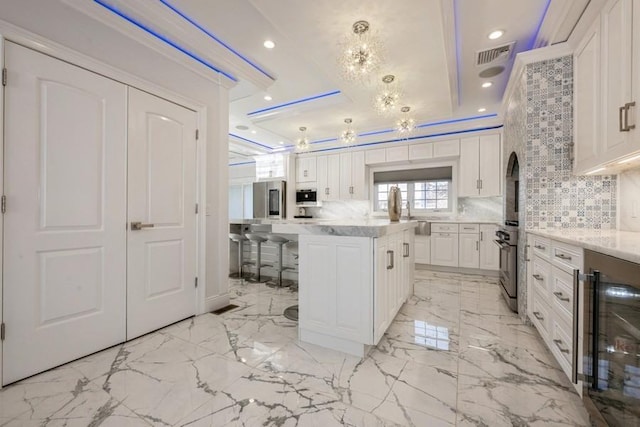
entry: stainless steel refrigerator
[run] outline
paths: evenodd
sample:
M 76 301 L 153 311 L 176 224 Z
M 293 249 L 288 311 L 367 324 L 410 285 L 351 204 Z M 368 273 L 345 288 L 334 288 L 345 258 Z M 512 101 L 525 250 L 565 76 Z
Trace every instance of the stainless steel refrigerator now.
M 282 219 L 286 218 L 286 181 L 262 181 L 253 183 L 253 218 L 265 218 Z

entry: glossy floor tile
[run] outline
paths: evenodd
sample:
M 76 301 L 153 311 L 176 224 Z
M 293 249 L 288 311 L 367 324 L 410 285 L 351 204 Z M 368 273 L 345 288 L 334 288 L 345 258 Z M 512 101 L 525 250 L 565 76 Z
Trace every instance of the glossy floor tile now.
M 588 417 L 577 394 L 533 328 L 522 324 L 502 300 L 495 278 L 416 271 L 415 294 L 406 303 L 379 344 L 363 359 L 297 341 L 297 324 L 281 316 L 285 308 L 297 303 L 297 294 L 287 289 L 273 289 L 260 284 L 231 283 L 232 302 L 239 307 L 220 315 L 207 314 L 188 319 L 151 334 L 11 385 L 0 392 L 0 426 L 407 426 L 500 426 L 549 425 L 588 426 Z

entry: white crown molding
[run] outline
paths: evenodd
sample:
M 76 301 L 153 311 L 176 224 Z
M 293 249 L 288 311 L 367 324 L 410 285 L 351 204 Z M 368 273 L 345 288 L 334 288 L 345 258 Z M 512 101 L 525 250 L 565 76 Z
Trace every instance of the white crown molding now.
M 107 3 L 114 7 L 152 30 L 162 34 L 175 43 L 221 70 L 232 75 L 236 78 L 249 82 L 261 90 L 266 90 L 275 80 L 257 70 L 252 66 L 160 2 L 135 2 L 120 0 L 111 0 Z M 220 73 L 214 71 L 183 53 L 115 14 L 94 1 L 80 0 L 60 0 L 65 4 L 84 14 L 93 18 L 180 64 L 201 74 L 205 73 L 211 79 L 212 74 L 216 75 L 220 83 L 229 88 L 235 86 L 236 82 Z
M 509 101 L 527 65 L 574 54 L 574 50 L 571 44 L 567 43 L 560 43 L 555 45 L 524 52 L 517 54 L 509 78 L 507 86 L 504 93 L 499 117 L 504 119 Z

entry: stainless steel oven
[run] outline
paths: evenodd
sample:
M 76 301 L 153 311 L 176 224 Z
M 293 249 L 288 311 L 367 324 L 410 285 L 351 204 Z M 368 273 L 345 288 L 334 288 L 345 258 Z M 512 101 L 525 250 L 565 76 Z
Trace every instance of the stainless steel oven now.
M 640 426 L 640 265 L 585 249 L 585 270 L 587 274 L 584 282 L 583 363 L 583 399 L 591 417 L 592 424 L 598 426 Z
M 512 311 L 517 312 L 518 309 L 517 304 L 517 234 L 518 236 L 517 227 L 509 226 L 505 226 L 496 232 L 496 238 L 495 242 L 500 248 L 499 266 L 500 272 L 500 284 L 503 296 L 509 307 Z

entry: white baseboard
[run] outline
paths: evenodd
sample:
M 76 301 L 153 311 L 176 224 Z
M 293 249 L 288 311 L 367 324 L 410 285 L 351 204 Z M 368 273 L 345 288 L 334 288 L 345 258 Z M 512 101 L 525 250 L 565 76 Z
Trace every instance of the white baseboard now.
M 458 267 L 439 266 L 423 264 L 416 264 L 416 270 L 424 270 L 444 272 L 453 273 L 465 274 L 478 275 L 482 275 L 490 277 L 500 277 L 499 271 L 494 270 L 474 269 Z
M 224 295 L 219 295 L 207 298 L 205 301 L 204 313 L 210 312 L 219 309 L 228 305 L 230 301 L 230 298 L 228 294 L 222 294 Z

